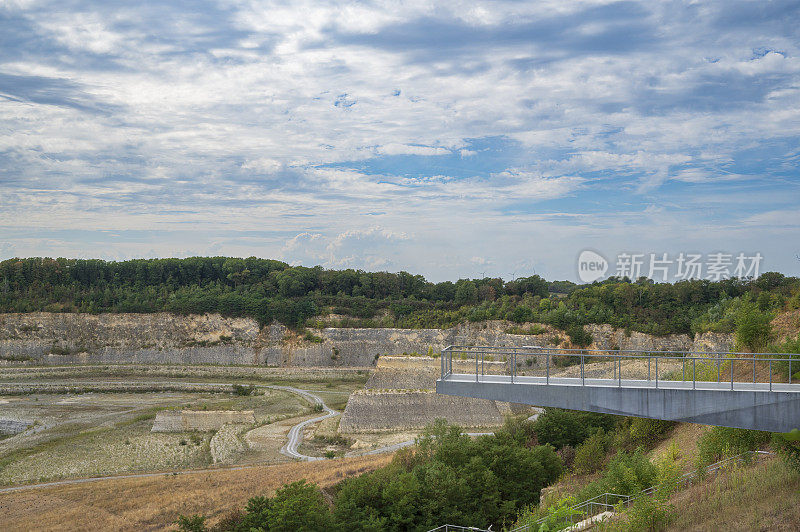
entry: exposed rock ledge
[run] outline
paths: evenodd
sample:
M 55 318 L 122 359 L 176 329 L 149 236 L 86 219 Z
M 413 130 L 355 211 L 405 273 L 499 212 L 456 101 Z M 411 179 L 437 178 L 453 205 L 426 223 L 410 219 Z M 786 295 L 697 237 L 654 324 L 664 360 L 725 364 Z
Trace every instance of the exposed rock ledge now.
M 199 364 L 337 367 L 360 367 L 373 365 L 378 356 L 411 353 L 439 352 L 448 345 L 466 344 L 496 346 L 549 345 L 566 341 L 564 334 L 548 327 L 546 333 L 539 335 L 507 334 L 512 324 L 501 322 L 466 323 L 447 329 L 369 329 L 329 328 L 313 331 L 322 341 L 317 343 L 304 341 L 278 323 L 261 329 L 254 320 L 247 318 L 225 318 L 217 314 L 181 316 L 166 313 L 148 314 L 79 314 L 31 313 L 27 314 L 0 314 L 0 363 L 18 363 L 22 361 L 51 364 L 90 363 Z M 708 333 L 692 339 L 686 334 L 657 337 L 635 332 L 627 334 L 608 325 L 590 325 L 586 327 L 596 341 L 592 346 L 603 349 L 702 350 L 729 350 L 733 342 L 731 335 Z

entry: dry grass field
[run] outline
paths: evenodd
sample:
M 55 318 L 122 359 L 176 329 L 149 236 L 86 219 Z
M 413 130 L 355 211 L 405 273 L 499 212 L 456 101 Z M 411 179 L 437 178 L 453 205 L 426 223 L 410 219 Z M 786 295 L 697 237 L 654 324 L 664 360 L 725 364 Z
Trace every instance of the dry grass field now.
M 699 484 L 676 494 L 670 502 L 678 509 L 668 529 L 674 531 L 701 531 L 714 530 L 737 531 L 800 531 L 800 476 L 781 458 L 776 457 L 754 466 L 744 466 L 722 474 L 707 482 Z
M 47 531 L 64 530 L 67 523 L 69 530 L 156 530 L 169 529 L 180 514 L 202 513 L 209 516 L 207 523 L 212 525 L 229 512 L 242 507 L 251 496 L 271 494 L 285 483 L 306 479 L 326 488 L 346 478 L 381 467 L 391 460 L 391 454 L 306 463 L 298 462 L 237 470 L 221 470 L 201 473 L 167 474 L 155 477 L 110 479 L 88 483 L 49 487 L 10 493 L 0 493 L 0 530 L 34 530 Z

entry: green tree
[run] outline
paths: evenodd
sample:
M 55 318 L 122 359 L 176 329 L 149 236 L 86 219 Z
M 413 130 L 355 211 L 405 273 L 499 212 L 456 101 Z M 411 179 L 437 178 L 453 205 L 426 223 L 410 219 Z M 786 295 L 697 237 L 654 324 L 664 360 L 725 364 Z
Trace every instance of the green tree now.
M 754 304 L 750 302 L 743 302 L 738 311 L 735 318 L 736 328 L 736 341 L 738 348 L 748 349 L 754 352 L 758 352 L 763 351 L 770 342 L 772 335 L 771 326 L 772 314 L 768 312 L 763 312 Z

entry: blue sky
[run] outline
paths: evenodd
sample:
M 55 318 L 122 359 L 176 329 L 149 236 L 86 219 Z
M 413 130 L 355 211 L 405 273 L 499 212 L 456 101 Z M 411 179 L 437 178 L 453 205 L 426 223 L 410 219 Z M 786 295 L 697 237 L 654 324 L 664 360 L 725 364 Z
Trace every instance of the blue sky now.
M 576 258 L 582 249 L 593 249 L 612 260 L 618 253 L 762 253 L 764 269 L 800 275 L 800 2 L 794 1 L 657 2 L 602 1 L 304 2 L 116 2 L 11 0 L 0 3 L 0 259 L 18 256 L 99 257 L 109 259 L 220 254 L 277 258 L 295 264 L 422 273 L 432 280 L 539 274 L 551 279 L 576 279 Z

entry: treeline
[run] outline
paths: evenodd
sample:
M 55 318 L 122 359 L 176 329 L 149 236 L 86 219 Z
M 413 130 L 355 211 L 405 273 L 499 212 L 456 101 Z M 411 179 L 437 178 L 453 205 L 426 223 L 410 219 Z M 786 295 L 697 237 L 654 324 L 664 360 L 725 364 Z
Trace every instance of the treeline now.
M 644 278 L 635 281 L 613 278 L 589 285 L 576 285 L 568 281 L 549 282 L 536 275 L 507 281 L 497 278 L 469 279 L 431 283 L 418 274 L 329 269 L 292 266 L 279 261 L 255 258 L 197 257 L 182 259 L 144 259 L 116 262 L 98 260 L 34 258 L 0 261 L 0 312 L 111 312 L 200 314 L 214 312 L 227 316 L 249 316 L 266 325 L 276 320 L 291 327 L 322 325 L 318 318 L 331 314 L 341 316 L 335 325 L 367 327 L 445 328 L 466 321 L 482 321 L 492 319 L 546 323 L 565 330 L 589 323 L 608 323 L 615 326 L 659 335 L 727 327 L 723 320 L 727 302 L 746 297 L 769 309 L 797 302 L 800 285 L 798 279 L 771 272 L 755 280 L 730 279 L 717 282 L 698 280 L 656 284 Z

